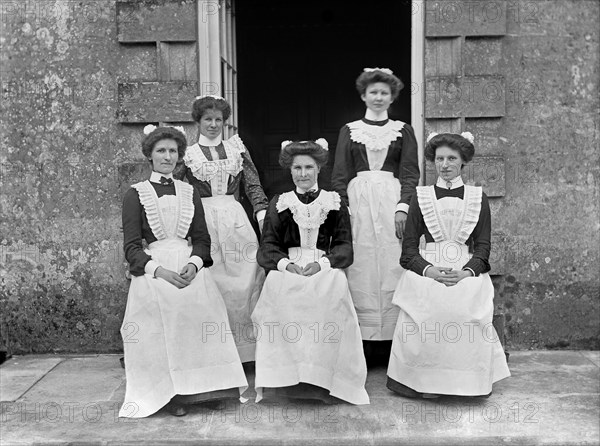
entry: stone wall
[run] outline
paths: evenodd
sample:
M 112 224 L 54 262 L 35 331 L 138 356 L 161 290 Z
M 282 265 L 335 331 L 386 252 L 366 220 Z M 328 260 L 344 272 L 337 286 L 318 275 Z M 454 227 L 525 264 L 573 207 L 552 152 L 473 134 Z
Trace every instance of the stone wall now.
M 140 128 L 119 123 L 118 82 L 134 79 L 156 81 L 153 53 L 143 46 L 125 46 L 118 43 L 115 0 L 69 1 L 1 1 L 0 76 L 2 91 L 1 161 L 0 314 L 1 341 L 11 353 L 118 351 L 122 346 L 119 330 L 129 284 L 125 275 L 120 217 L 122 192 L 138 173 Z M 544 347 L 599 347 L 599 229 L 598 98 L 599 2 L 591 0 L 508 1 L 507 31 L 500 46 L 493 37 L 486 41 L 486 52 L 464 45 L 465 64 L 476 72 L 492 68 L 504 74 L 506 85 L 506 114 L 502 119 L 466 122 L 481 144 L 480 148 L 504 157 L 505 195 L 493 202 L 494 227 L 500 235 L 494 251 L 503 253 L 503 274 L 494 277 L 498 308 L 505 313 L 507 342 L 511 348 Z
M 600 282 L 598 276 L 600 236 L 599 188 L 600 174 L 598 145 L 599 129 L 599 36 L 597 27 L 600 3 L 596 1 L 534 1 L 508 2 L 507 31 L 498 59 L 493 55 L 495 46 L 491 40 L 489 54 L 467 54 L 475 66 L 477 59 L 497 63 L 505 76 L 507 101 L 506 117 L 481 131 L 489 135 L 484 144 L 495 147 L 504 155 L 506 163 L 506 194 L 493 208 L 494 224 L 505 236 L 499 241 L 505 257 L 505 274 L 496 278 L 497 299 L 507 315 L 507 338 L 512 345 L 520 347 L 541 347 L 600 348 Z

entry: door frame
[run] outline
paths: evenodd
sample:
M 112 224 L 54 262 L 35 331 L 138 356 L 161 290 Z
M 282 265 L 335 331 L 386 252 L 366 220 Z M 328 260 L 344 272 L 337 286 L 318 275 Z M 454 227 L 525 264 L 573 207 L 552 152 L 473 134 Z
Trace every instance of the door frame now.
M 424 132 L 425 76 L 424 68 L 425 48 L 425 0 L 412 0 L 411 9 L 411 114 L 411 124 L 415 133 L 415 137 L 418 145 L 418 158 L 420 170 L 420 185 L 424 184 L 425 165 L 424 164 L 424 143 L 425 145 Z
M 223 12 L 220 8 L 229 8 L 234 12 L 235 0 L 197 0 L 198 60 L 198 76 L 199 94 L 223 94 L 221 86 L 222 78 L 221 68 L 222 62 L 220 24 L 223 28 Z M 418 145 L 418 157 L 421 175 L 419 184 L 423 184 L 425 171 L 424 160 L 424 124 L 425 78 L 424 67 L 425 45 L 425 0 L 411 0 L 411 122 Z M 238 83 L 233 80 L 234 91 L 225 92 L 226 97 L 231 103 L 232 109 L 237 112 L 237 96 L 235 89 Z M 234 119 L 232 131 L 237 130 L 237 113 L 234 113 Z M 235 38 L 235 22 L 233 20 L 231 33 Z M 233 61 L 235 65 L 235 40 L 233 40 Z

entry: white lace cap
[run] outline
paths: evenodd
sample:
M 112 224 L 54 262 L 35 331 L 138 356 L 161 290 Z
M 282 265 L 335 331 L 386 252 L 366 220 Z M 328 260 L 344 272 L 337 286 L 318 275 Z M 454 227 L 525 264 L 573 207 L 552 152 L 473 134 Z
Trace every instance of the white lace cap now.
M 393 75 L 393 71 L 391 69 L 387 68 L 382 68 L 376 67 L 374 68 L 364 68 L 363 71 L 366 72 L 380 71 L 389 75 Z

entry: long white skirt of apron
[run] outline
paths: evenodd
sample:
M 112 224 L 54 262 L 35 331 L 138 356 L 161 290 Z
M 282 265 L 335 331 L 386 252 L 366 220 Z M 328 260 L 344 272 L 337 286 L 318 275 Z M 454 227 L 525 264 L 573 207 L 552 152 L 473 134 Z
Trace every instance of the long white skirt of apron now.
M 126 392 L 119 416 L 136 418 L 149 416 L 159 410 L 176 395 L 189 395 L 239 387 L 241 394 L 247 389 L 247 381 L 233 339 L 230 334 L 226 308 L 220 293 L 208 269 L 202 268 L 189 286 L 179 289 L 166 281 L 147 274 L 132 278 L 121 333 L 123 340 L 126 369 Z M 185 239 L 167 239 L 152 243 L 147 252 L 164 267 L 179 272 L 188 261 L 191 250 Z
M 369 404 L 369 398 L 365 389 L 367 371 L 358 321 L 349 292 L 346 277 L 340 269 L 332 269 L 307 277 L 287 272 L 271 271 L 266 278 L 260 298 L 252 315 L 257 333 L 256 360 L 256 380 L 257 402 L 261 400 L 264 387 L 271 388 L 292 386 L 302 382 L 329 389 L 330 395 L 354 404 Z M 306 264 L 301 259 L 314 259 L 313 250 L 301 250 L 293 247 L 288 254 L 299 265 Z
M 419 392 L 452 395 L 476 396 L 490 394 L 493 383 L 510 376 L 504 352 L 492 323 L 494 288 L 488 273 L 463 279 L 458 284 L 448 287 L 430 278 L 421 276 L 411 271 L 406 271 L 398 285 L 392 302 L 401 308 L 395 331 L 387 374 L 390 378 Z M 441 242 L 437 249 L 443 258 L 457 246 L 452 242 Z M 429 256 L 436 251 L 430 242 L 427 249 Z
M 208 230 L 211 238 L 211 254 L 214 264 L 210 269 L 214 279 L 224 299 L 237 348 L 242 362 L 254 361 L 255 351 L 255 338 L 250 316 L 255 304 L 258 299 L 265 276 L 263 268 L 258 265 L 256 258 L 258 247 L 258 240 L 249 220 L 241 204 L 231 195 L 218 195 L 218 196 L 202 198 Z
M 366 340 L 392 340 L 395 325 L 398 317 L 398 308 L 392 305 L 392 296 L 404 269 L 399 264 L 401 252 L 401 242 L 395 237 L 395 210 L 400 197 L 400 183 L 391 172 L 379 171 L 363 171 L 350 181 L 347 189 L 350 207 L 354 254 L 354 263 L 346 270 L 351 294 L 359 320 L 362 338 Z

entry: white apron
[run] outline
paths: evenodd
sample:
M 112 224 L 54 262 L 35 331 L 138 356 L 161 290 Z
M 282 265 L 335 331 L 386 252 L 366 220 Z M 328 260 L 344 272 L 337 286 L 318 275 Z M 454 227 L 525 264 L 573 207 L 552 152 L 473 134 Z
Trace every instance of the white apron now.
M 401 241 L 395 236 L 395 210 L 400 198 L 400 184 L 390 171 L 363 171 L 350 181 L 347 191 L 351 216 L 354 256 L 354 263 L 346 271 L 351 294 L 358 317 L 363 340 L 391 340 L 398 316 L 398 308 L 392 304 L 392 297 L 396 286 L 404 270 L 399 263 L 401 252 Z
M 179 289 L 162 279 L 155 278 L 147 274 L 132 278 L 121 333 L 123 338 L 127 380 L 125 399 L 118 416 L 135 418 L 148 416 L 159 410 L 176 395 L 189 395 L 239 387 L 241 395 L 248 385 L 232 337 L 226 335 L 229 327 L 225 305 L 208 269 L 202 268 L 189 286 Z M 150 244 L 147 253 L 163 267 L 178 272 L 188 263 L 192 248 L 185 239 L 194 211 L 192 200 L 193 188 L 186 183 L 175 181 L 177 195 L 166 195 L 158 198 L 152 186 L 147 181 L 133 186 L 137 189 L 151 228 L 158 240 Z
M 252 317 L 257 333 L 256 362 L 256 380 L 257 402 L 261 400 L 264 387 L 273 388 L 292 386 L 302 382 L 315 385 L 328 390 L 331 396 L 356 404 L 369 404 L 369 398 L 364 388 L 367 372 L 358 322 L 344 273 L 339 269 L 332 268 L 309 277 L 302 276 L 288 272 L 271 271 L 268 275 Z M 293 192 L 281 195 L 278 210 L 293 208 L 294 219 L 300 228 L 301 247 L 290 249 L 288 254 L 291 261 L 303 267 L 307 264 L 318 260 L 324 253 L 316 248 L 319 227 L 325 220 L 330 209 L 339 209 L 339 196 L 333 192 L 321 191 L 319 197 L 308 205 L 302 204 Z M 337 203 L 333 203 L 334 193 L 337 198 Z
M 432 279 L 407 271 L 398 284 L 393 302 L 401 308 L 395 332 L 387 375 L 391 378 L 419 392 L 452 395 L 476 396 L 490 394 L 493 383 L 510 376 L 504 352 L 492 323 L 494 289 L 488 273 L 463 279 L 456 285 L 448 287 Z M 465 243 L 477 223 L 481 204 L 481 188 L 465 185 L 464 200 L 449 196 L 436 201 L 434 186 L 417 187 L 419 203 L 427 227 L 435 241 L 427 244 L 420 254 L 433 265 L 461 269 L 471 256 Z
M 211 239 L 211 256 L 214 262 L 211 272 L 225 302 L 236 345 L 242 362 L 254 361 L 255 339 L 250 316 L 257 300 L 265 277 L 264 270 L 257 264 L 256 257 L 258 246 L 257 237 L 244 209 L 233 195 L 226 195 L 229 177 L 238 175 L 243 169 L 243 160 L 241 155 L 246 149 L 237 134 L 222 143 L 228 158 L 213 161 L 206 158 L 198 145 L 188 148 L 184 161 L 197 179 L 210 182 L 213 196 L 202 198 L 207 225 Z

